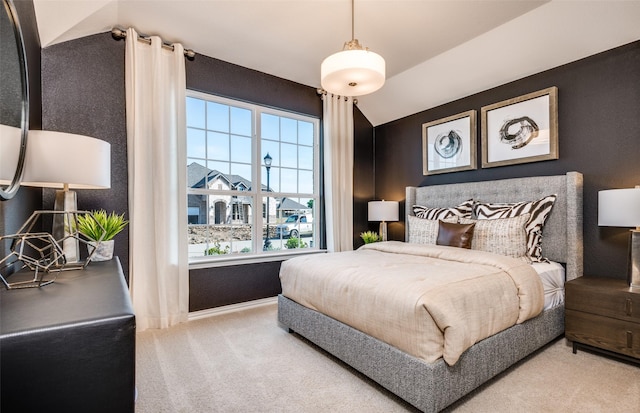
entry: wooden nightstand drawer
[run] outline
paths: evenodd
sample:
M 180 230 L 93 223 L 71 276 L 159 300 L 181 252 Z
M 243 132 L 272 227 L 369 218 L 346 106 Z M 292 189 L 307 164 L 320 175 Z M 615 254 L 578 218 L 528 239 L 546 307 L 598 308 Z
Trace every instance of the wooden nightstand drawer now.
M 620 320 L 640 323 L 640 295 L 636 289 L 632 290 L 624 280 L 596 278 L 588 278 L 582 277 L 582 278 L 566 283 L 565 288 L 566 297 L 565 308 L 578 311 L 615 318 Z
M 566 309 L 565 314 L 565 335 L 567 339 L 640 359 L 640 324 L 601 316 L 574 310 Z

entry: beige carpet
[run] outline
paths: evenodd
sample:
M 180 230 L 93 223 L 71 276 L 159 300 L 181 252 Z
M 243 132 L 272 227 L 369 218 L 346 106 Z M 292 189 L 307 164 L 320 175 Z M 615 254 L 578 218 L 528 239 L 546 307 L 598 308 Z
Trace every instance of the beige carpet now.
M 137 335 L 137 381 L 138 397 L 135 413 L 182 412 L 186 413 L 229 412 L 416 412 L 412 407 L 342 363 L 295 334 L 289 334 L 277 325 L 277 307 L 273 305 L 197 320 L 166 330 L 149 330 Z M 640 412 L 640 367 L 583 351 L 573 354 L 563 338 L 554 342 L 452 406 L 449 412 Z

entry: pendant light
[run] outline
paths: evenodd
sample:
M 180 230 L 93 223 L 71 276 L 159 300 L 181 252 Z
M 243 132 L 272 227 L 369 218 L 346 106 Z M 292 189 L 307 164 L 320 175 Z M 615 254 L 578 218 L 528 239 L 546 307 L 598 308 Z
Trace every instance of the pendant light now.
M 385 61 L 381 56 L 363 47 L 354 36 L 354 0 L 352 0 L 352 40 L 345 43 L 342 51 L 332 54 L 321 63 L 321 86 L 328 92 L 343 96 L 359 96 L 371 93 L 381 88 L 385 81 Z

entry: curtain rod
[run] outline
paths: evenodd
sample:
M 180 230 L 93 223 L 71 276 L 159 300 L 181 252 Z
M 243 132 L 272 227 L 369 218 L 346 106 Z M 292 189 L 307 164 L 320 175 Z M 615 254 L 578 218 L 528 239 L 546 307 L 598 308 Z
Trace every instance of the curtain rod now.
M 127 32 L 121 28 L 115 27 L 111 29 L 112 36 L 115 40 L 119 40 L 127 38 Z M 138 40 L 146 43 L 151 44 L 151 37 L 143 34 L 138 34 Z M 196 53 L 191 49 L 184 49 L 184 54 L 188 59 L 193 60 Z M 174 50 L 174 45 L 170 44 L 163 41 L 162 46 L 169 49 Z
M 325 98 L 324 97 L 324 95 L 328 94 L 330 92 L 328 92 L 322 88 L 318 88 L 316 91 L 319 96 L 320 94 L 321 99 Z M 352 97 L 353 101 L 353 102 L 356 106 L 358 103 L 358 99 Z M 348 96 L 344 96 L 345 101 L 348 100 Z

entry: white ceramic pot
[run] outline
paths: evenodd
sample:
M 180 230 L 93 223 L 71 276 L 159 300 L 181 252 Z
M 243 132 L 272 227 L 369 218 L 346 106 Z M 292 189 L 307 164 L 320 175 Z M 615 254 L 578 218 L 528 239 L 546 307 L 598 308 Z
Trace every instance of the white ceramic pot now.
M 114 246 L 114 240 L 110 240 L 108 241 L 103 241 L 98 243 L 94 242 L 88 242 L 87 247 L 89 255 L 90 257 L 95 248 L 95 254 L 91 257 L 91 261 L 104 261 L 111 260 L 113 256 Z

